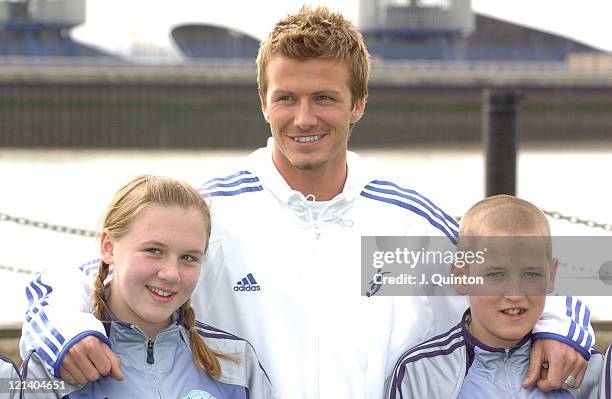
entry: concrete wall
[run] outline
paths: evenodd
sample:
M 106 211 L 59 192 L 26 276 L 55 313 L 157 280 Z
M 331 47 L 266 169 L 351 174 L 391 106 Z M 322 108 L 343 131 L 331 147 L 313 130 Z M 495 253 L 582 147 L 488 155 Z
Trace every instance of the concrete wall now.
M 39 148 L 255 148 L 264 144 L 269 130 L 262 116 L 255 85 L 195 83 L 76 83 L 0 82 L 0 147 Z M 351 140 L 352 147 L 379 148 L 420 144 L 435 144 L 446 145 L 479 143 L 481 133 L 482 87 L 419 87 L 396 85 L 372 85 L 365 115 L 355 128 Z M 523 142 L 612 142 L 612 89 L 574 88 L 529 88 L 523 90 L 525 96 L 519 119 Z

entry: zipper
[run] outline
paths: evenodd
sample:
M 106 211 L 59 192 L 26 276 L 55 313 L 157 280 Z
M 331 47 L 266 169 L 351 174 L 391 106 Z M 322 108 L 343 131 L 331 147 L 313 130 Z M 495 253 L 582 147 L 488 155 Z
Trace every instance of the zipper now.
M 314 367 L 315 367 L 313 378 L 314 378 L 314 391 L 311 399 L 320 399 L 320 365 L 321 361 L 320 346 L 320 320 L 317 318 L 315 325 L 314 350 L 315 353 L 314 358 L 315 363 Z M 314 238 L 313 249 L 311 256 L 313 261 L 316 259 L 319 253 L 319 247 L 321 244 L 320 238 L 321 234 L 321 218 L 323 213 L 321 210 L 316 220 L 313 219 L 311 214 L 312 227 L 314 231 Z M 315 309 L 315 314 L 319 315 L 320 301 L 318 289 L 313 297 L 317 299 L 313 305 Z
M 149 340 L 147 346 L 147 363 L 149 364 L 153 364 L 154 362 L 154 354 L 153 350 L 154 346 L 154 341 Z
M 159 382 L 156 376 L 152 371 L 152 368 L 148 368 L 148 370 L 151 374 L 150 377 L 152 381 L 150 385 L 154 392 L 153 392 L 156 397 L 160 399 L 163 399 L 162 393 L 159 384 Z M 148 339 L 147 346 L 147 362 L 150 366 L 154 364 L 154 341 Z
M 320 225 L 318 220 L 314 222 L 313 225 L 315 233 L 315 239 L 318 240 L 319 240 L 321 234 L 320 229 Z
M 511 378 L 509 376 L 508 364 L 510 356 L 510 349 L 505 348 L 504 365 L 505 379 L 510 395 L 511 393 L 511 398 L 515 398 L 517 397 L 515 393 L 511 382 Z

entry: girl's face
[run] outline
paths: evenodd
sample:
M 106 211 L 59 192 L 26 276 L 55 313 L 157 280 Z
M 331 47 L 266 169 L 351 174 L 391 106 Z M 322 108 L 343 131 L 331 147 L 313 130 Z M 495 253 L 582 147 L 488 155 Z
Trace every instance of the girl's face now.
M 137 325 L 151 338 L 164 328 L 170 325 L 171 315 L 189 299 L 197 283 L 206 242 L 205 224 L 201 212 L 194 208 L 185 209 L 177 206 L 168 206 L 153 204 L 144 210 L 132 223 L 125 234 L 117 239 L 104 232 L 101 239 L 102 260 L 113 267 L 109 305 L 112 311 L 121 321 Z

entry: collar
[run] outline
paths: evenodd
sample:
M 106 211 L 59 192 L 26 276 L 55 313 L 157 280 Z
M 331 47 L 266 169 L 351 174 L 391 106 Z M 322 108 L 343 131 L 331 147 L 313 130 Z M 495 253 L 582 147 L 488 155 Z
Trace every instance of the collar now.
M 527 348 L 527 355 L 530 351 L 532 334 L 531 332 L 526 335 L 516 344 L 510 348 L 496 348 L 485 344 L 472 335 L 469 331 L 468 326 L 471 319 L 471 313 L 469 307 L 464 313 L 462 319 L 462 334 L 466 343 L 466 347 L 468 356 L 468 369 L 476 356 L 486 356 L 486 354 L 494 354 L 494 357 L 503 356 L 512 356 L 516 351 L 523 353 Z
M 107 303 L 110 293 L 110 287 L 106 287 L 104 294 L 104 298 L 103 305 L 105 309 L 110 320 L 106 321 L 101 321 L 103 324 L 106 332 L 106 336 L 110 338 L 111 330 L 111 325 L 116 324 L 128 328 L 137 328 L 142 334 L 146 336 L 138 326 L 125 322 L 121 321 L 112 311 L 110 307 Z M 165 329 L 161 331 L 163 331 L 175 325 L 182 325 L 184 322 L 184 315 L 183 308 L 181 307 L 171 315 L 171 324 Z
M 119 322 L 112 322 L 110 329 L 111 333 L 109 338 L 114 351 L 120 357 L 122 368 L 132 368 L 138 370 L 143 370 L 143 367 L 151 367 L 161 373 L 168 373 L 172 369 L 178 353 L 183 353 L 190 354 L 191 350 L 189 346 L 189 333 L 182 325 L 172 324 L 159 332 L 153 340 L 149 340 L 145 333 L 136 325 Z M 187 356 L 191 359 L 190 355 Z
M 267 146 L 259 149 L 254 152 L 247 158 L 247 162 L 253 171 L 261 181 L 263 185 L 283 203 L 286 204 L 298 197 L 303 202 L 307 201 L 306 196 L 290 187 L 278 171 L 272 160 L 272 150 L 274 146 L 274 140 L 271 136 L 267 142 Z M 364 186 L 374 179 L 374 175 L 369 172 L 372 168 L 355 153 L 347 151 L 347 178 L 342 192 L 329 202 L 334 202 L 340 198 L 350 201 L 354 200 L 361 192 Z

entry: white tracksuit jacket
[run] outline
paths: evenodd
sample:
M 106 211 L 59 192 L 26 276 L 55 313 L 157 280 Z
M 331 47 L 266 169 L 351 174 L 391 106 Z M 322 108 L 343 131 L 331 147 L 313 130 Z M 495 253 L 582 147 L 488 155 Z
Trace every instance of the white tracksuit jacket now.
M 202 188 L 202 193 L 209 198 L 212 217 L 212 235 L 193 303 L 199 320 L 244 337 L 253 344 L 279 398 L 372 399 L 384 397 L 385 378 L 391 374 L 395 362 L 403 351 L 437 332 L 450 328 L 467 306 L 466 301 L 455 297 L 365 297 L 361 291 L 360 237 L 377 235 L 448 236 L 451 241 L 455 240 L 457 223 L 423 196 L 377 173 L 355 154 L 348 153 L 348 175 L 343 191 L 326 205 L 315 219 L 305 195 L 291 189 L 272 164 L 271 150 L 273 143 L 271 138 L 267 147 L 256 151 L 227 176 L 209 180 Z M 88 309 L 87 290 L 82 282 L 79 289 L 54 289 L 52 294 L 40 296 L 46 304 L 42 309 L 50 325 L 40 334 L 29 322 L 24 325 L 23 347 L 45 348 L 45 339 L 56 345 L 56 351 L 48 350 L 48 363 L 58 368 L 56 360 L 62 356 L 64 344 L 54 341 L 53 331 L 61 331 L 66 344 L 77 334 L 99 331 L 102 327 L 85 313 L 77 314 L 79 309 Z M 566 316 L 564 304 L 551 304 L 544 330 L 556 337 L 566 335 L 572 320 Z M 36 285 L 65 284 L 67 276 L 52 278 L 48 272 Z M 95 271 L 96 263 L 80 267 L 85 273 Z M 33 307 L 41 308 L 33 290 Z M 576 343 L 569 340 L 575 347 L 585 346 L 586 340 Z M 70 301 L 59 301 L 67 295 Z

